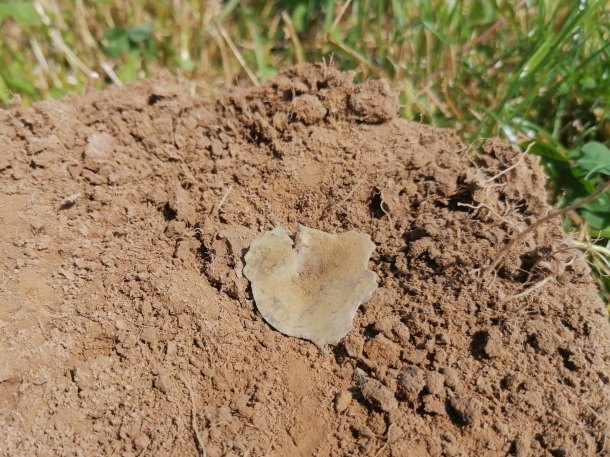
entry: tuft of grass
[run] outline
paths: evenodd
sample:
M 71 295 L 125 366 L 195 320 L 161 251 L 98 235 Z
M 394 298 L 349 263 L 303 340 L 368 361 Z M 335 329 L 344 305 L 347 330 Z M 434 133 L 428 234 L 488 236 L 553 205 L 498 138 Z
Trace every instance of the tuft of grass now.
M 557 203 L 566 206 L 590 194 L 607 178 L 595 170 L 584 171 L 579 162 L 584 156 L 603 162 L 609 160 L 610 128 L 610 4 L 604 0 L 563 1 L 559 0 L 385 0 L 234 0 L 201 2 L 194 0 L 128 2 L 124 0 L 38 0 L 32 1 L 0 0 L 0 104 L 6 104 L 16 94 L 26 102 L 83 91 L 88 85 L 124 84 L 166 68 L 195 82 L 192 89 L 214 95 L 226 85 L 261 83 L 281 69 L 299 62 L 332 62 L 340 68 L 355 70 L 359 79 L 385 77 L 400 91 L 402 117 L 458 130 L 467 141 L 499 135 L 541 157 L 549 178 L 549 187 Z M 592 264 L 602 272 L 598 279 L 608 301 L 610 265 L 610 194 L 605 194 L 566 220 L 566 228 L 577 232 L 582 248 L 591 254 Z

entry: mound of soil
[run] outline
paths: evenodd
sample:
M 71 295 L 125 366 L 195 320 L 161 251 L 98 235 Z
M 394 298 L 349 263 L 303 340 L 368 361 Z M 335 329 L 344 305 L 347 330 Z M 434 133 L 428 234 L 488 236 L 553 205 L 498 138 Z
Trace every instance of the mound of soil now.
M 285 71 L 262 88 L 233 90 L 216 103 L 189 95 L 186 86 L 167 76 L 129 86 L 0 111 L 0 248 L 3 253 L 0 268 L 0 422 L 3 455 L 412 456 L 563 456 L 608 455 L 609 449 L 610 328 L 584 259 L 554 220 L 514 247 L 495 271 L 485 270 L 509 241 L 548 211 L 541 170 L 535 160 L 496 140 L 486 141 L 477 152 L 469 149 L 452 132 L 396 119 L 397 100 L 384 81 L 353 85 L 350 75 L 320 66 L 302 66 Z M 277 333 L 258 314 L 242 270 L 244 249 L 262 232 L 279 225 L 294 234 L 299 224 L 333 233 L 354 230 L 370 234 L 377 247 L 369 267 L 380 277 L 380 287 L 359 310 L 352 331 L 336 346 L 321 347 Z

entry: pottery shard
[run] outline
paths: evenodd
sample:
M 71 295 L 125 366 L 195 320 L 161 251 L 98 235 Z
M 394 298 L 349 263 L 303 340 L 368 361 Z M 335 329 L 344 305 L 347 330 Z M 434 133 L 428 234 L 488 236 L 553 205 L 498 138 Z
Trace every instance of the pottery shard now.
M 291 239 L 282 228 L 276 228 L 253 241 L 245 258 L 244 274 L 251 282 L 254 299 L 261 315 L 274 328 L 287 335 L 310 340 L 318 344 L 337 344 L 349 331 L 358 306 L 370 297 L 377 286 L 377 275 L 366 268 L 369 258 L 375 246 L 367 235 L 351 231 L 336 235 L 300 226 L 295 239 L 294 247 Z

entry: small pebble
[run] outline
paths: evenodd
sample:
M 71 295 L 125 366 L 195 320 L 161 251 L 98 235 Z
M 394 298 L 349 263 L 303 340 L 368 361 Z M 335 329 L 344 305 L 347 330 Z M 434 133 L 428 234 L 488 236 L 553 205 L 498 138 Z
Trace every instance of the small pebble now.
M 154 386 L 161 391 L 161 392 L 166 393 L 171 389 L 171 380 L 170 376 L 166 373 L 162 372 L 155 378 L 154 382 Z
M 348 407 L 352 399 L 352 395 L 350 391 L 345 390 L 337 393 L 335 400 L 335 409 L 337 413 L 341 413 L 345 411 Z

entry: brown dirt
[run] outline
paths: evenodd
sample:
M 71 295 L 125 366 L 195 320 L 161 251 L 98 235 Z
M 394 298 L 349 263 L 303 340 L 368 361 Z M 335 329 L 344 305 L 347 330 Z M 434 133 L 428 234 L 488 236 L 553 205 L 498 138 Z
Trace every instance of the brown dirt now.
M 585 261 L 555 220 L 514 248 L 495 274 L 477 274 L 510 239 L 548 211 L 541 170 L 535 161 L 499 141 L 487 141 L 475 155 L 451 132 L 397 119 L 395 97 L 384 82 L 353 85 L 349 76 L 317 65 L 291 68 L 260 89 L 237 89 L 216 103 L 188 95 L 186 87 L 167 77 L 83 96 L 0 111 L 0 220 L 1 277 L 0 288 L 0 425 L 3 455 L 50 455 L 449 456 L 570 456 L 609 455 L 610 329 Z M 299 223 L 333 233 L 354 229 L 371 235 L 377 246 L 370 267 L 380 276 L 380 287 L 359 310 L 352 331 L 337 347 L 322 347 L 277 333 L 258 315 L 241 268 L 244 250 L 261 232 L 279 225 L 294 234 Z

